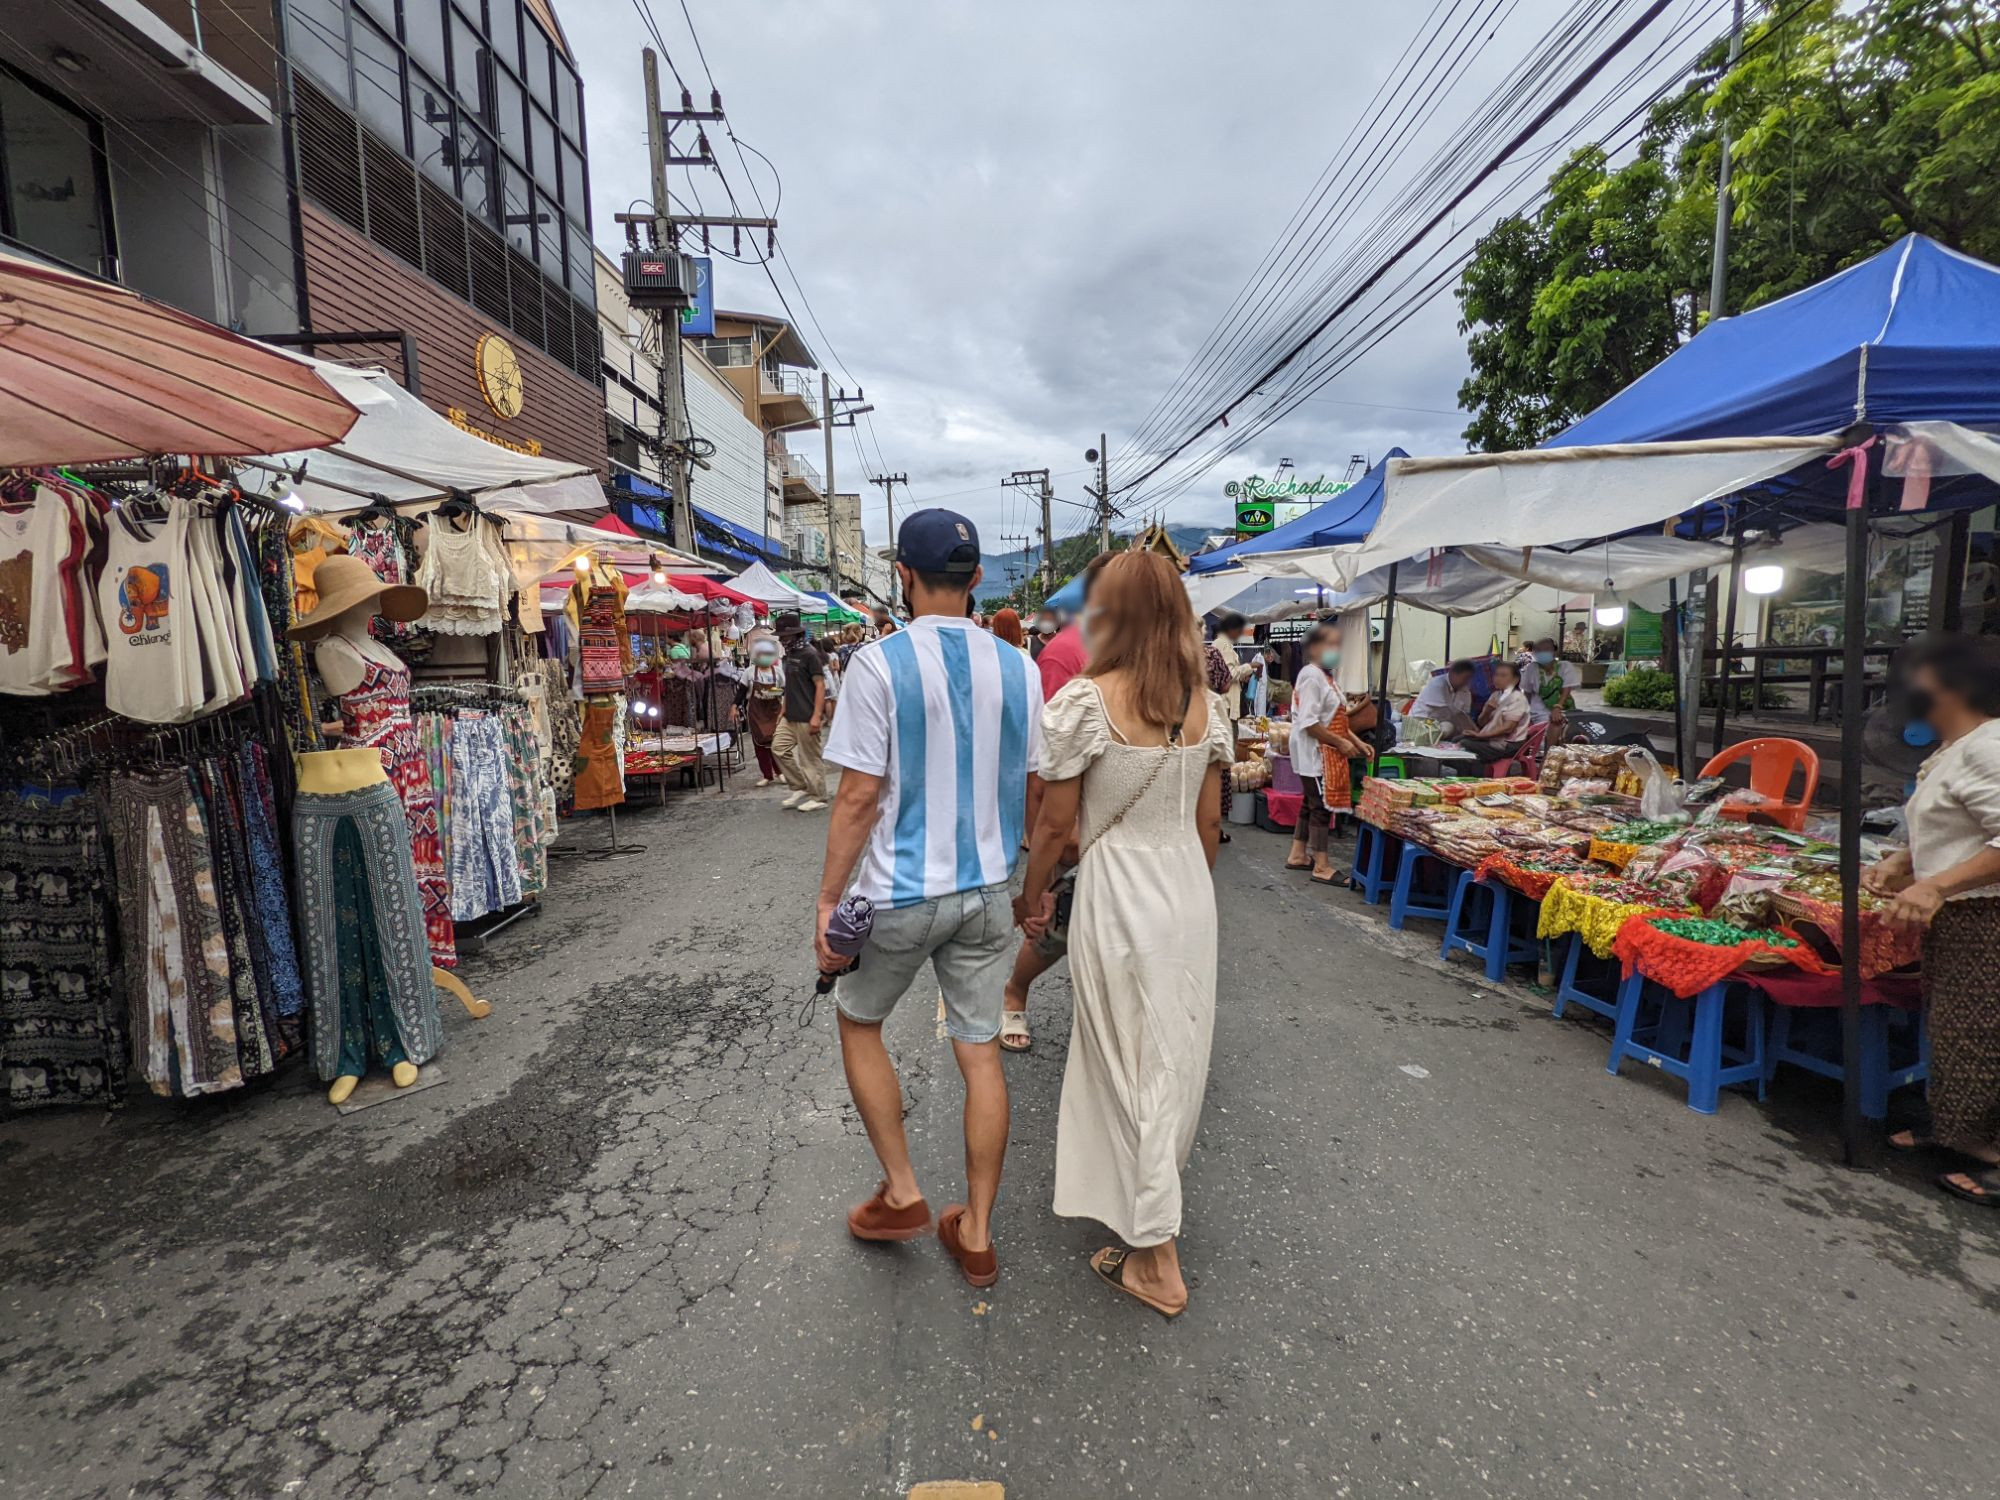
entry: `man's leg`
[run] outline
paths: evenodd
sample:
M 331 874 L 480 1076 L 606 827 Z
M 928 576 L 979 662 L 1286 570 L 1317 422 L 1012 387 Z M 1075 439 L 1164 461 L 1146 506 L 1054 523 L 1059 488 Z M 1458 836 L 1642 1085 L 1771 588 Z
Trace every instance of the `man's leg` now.
M 965 1084 L 964 1129 L 966 1142 L 967 1212 L 961 1222 L 960 1243 L 969 1251 L 982 1251 L 991 1245 L 990 1220 L 998 1194 L 1010 1124 L 1010 1107 L 997 1037 L 982 1043 L 953 1042 L 953 1049 Z
M 903 1103 L 899 1077 L 882 1040 L 881 1023 L 858 1023 L 843 1013 L 838 1016 L 844 1070 L 851 1093 L 888 1184 L 886 1198 L 891 1207 L 903 1208 L 922 1198 L 911 1164 L 903 1121 Z
M 808 791 L 798 770 L 799 727 L 786 720 L 780 723 L 773 735 L 772 749 L 785 781 L 794 791 L 803 794 Z
M 991 1216 L 1001 1177 L 1009 1127 L 1009 1105 L 998 1039 L 1009 958 L 1014 948 L 1010 886 L 1001 884 L 962 895 L 964 916 L 956 932 L 932 955 L 947 1009 L 947 1028 L 966 1089 L 964 1116 L 967 1176 L 967 1211 L 960 1224 L 959 1241 L 967 1251 L 984 1251 L 991 1245 Z
M 1023 941 L 1005 988 L 1004 1005 L 1007 1011 L 1022 1012 L 1026 1010 L 1029 990 L 1034 981 L 1058 962 L 1058 956 L 1045 956 L 1036 940 L 1029 939 Z
M 796 731 L 795 752 L 803 787 L 811 799 L 826 800 L 825 766 L 819 738 L 801 725 Z

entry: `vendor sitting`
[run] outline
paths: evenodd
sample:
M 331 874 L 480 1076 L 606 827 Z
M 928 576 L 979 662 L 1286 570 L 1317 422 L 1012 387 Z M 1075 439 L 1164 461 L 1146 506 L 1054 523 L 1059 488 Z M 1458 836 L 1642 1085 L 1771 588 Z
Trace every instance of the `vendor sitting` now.
M 1478 726 L 1460 735 L 1460 743 L 1481 763 L 1490 765 L 1510 759 L 1517 754 L 1525 740 L 1529 723 L 1529 705 L 1520 687 L 1520 669 L 1509 661 L 1495 662 L 1492 671 L 1492 691 L 1481 714 Z
M 1434 721 L 1445 726 L 1447 735 L 1465 734 L 1475 728 L 1470 687 L 1474 671 L 1471 661 L 1459 660 L 1451 663 L 1444 672 L 1433 675 L 1419 692 L 1404 718 Z

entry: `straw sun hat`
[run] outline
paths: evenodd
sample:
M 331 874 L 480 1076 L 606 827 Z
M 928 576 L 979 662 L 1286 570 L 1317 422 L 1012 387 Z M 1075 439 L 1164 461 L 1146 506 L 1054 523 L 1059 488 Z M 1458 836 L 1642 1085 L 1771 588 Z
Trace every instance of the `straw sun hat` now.
M 363 605 L 371 606 L 369 612 L 393 621 L 405 622 L 419 619 L 428 609 L 427 591 L 414 585 L 385 583 L 377 577 L 367 562 L 358 556 L 336 554 L 320 561 L 312 577 L 319 598 L 314 610 L 291 626 L 288 634 L 293 638 L 308 639 L 324 634 L 336 624 L 340 617 Z

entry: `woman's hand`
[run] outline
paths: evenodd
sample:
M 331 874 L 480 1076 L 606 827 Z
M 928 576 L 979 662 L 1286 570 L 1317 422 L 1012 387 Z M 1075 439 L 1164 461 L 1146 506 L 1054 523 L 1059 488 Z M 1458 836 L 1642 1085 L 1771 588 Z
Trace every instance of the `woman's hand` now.
M 1905 927 L 1927 927 L 1939 912 L 1945 900 L 1942 890 L 1929 882 L 1918 881 L 1908 885 L 1895 895 L 1885 910 L 1885 918 L 1893 924 Z
M 1893 896 L 1907 888 L 1914 880 L 1912 861 L 1908 851 L 1898 851 L 1887 856 L 1862 872 L 1861 881 L 1863 888 L 1878 895 Z
M 1025 889 L 1014 898 L 1013 911 L 1015 925 L 1031 940 L 1040 939 L 1054 914 L 1054 898 L 1052 892 L 1044 892 L 1038 899 L 1031 901 L 1028 893 Z

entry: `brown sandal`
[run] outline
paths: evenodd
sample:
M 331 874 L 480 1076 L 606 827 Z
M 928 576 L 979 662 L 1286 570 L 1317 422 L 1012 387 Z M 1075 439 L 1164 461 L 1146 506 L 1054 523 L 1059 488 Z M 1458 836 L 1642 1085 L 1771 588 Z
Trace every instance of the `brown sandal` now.
M 967 1282 L 976 1288 L 991 1287 L 998 1279 L 997 1254 L 991 1246 L 982 1251 L 971 1251 L 964 1248 L 959 1237 L 958 1224 L 968 1210 L 964 1204 L 950 1204 L 938 1219 L 938 1236 L 942 1245 L 958 1264 Z
M 1168 1319 L 1176 1318 L 1185 1311 L 1187 1304 L 1185 1298 L 1178 1306 L 1162 1302 L 1124 1282 L 1123 1270 L 1129 1251 L 1119 1247 L 1105 1247 L 1091 1257 L 1090 1266 L 1099 1277 L 1114 1288 L 1152 1308 Z

